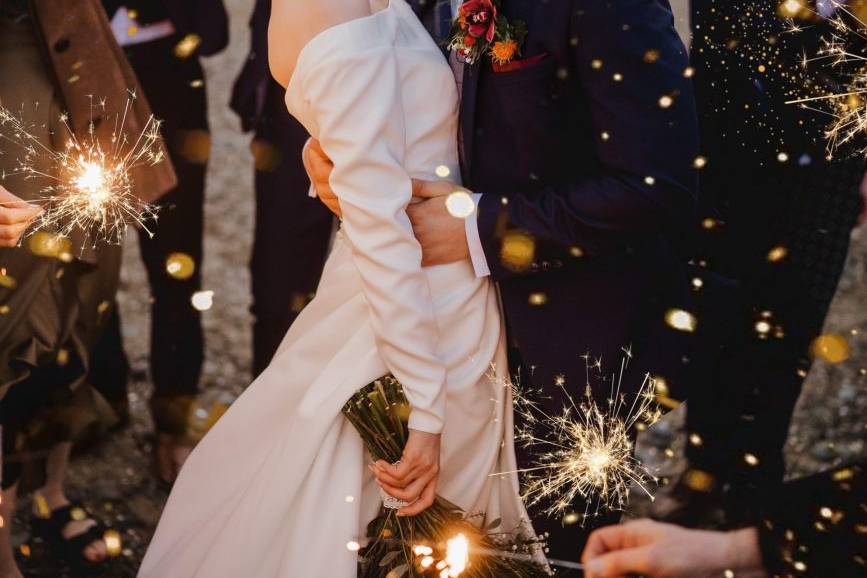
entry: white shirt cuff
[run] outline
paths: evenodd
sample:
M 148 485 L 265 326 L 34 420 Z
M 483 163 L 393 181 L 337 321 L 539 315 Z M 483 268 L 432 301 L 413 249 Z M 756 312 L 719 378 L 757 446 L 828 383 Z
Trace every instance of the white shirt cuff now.
M 475 209 L 470 216 L 465 219 L 465 229 L 469 252 L 472 263 L 476 276 L 480 278 L 490 276 L 490 271 L 480 238 L 477 218 L 479 205 L 482 193 L 473 193 L 472 197 L 475 205 Z

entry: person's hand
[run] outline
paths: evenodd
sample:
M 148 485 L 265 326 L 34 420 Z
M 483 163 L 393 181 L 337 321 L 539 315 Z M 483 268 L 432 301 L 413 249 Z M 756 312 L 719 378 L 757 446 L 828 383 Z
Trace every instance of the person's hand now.
M 469 255 L 464 219 L 453 215 L 449 211 L 446 204 L 449 195 L 458 191 L 469 193 L 465 189 L 447 181 L 431 181 L 413 180 L 413 197 L 424 200 L 411 204 L 406 209 L 412 225 L 414 234 L 421 246 L 423 255 L 422 266 L 429 266 L 452 263 L 466 259 Z
M 639 574 L 648 578 L 683 578 L 722 577 L 728 569 L 740 578 L 757 578 L 766 576 L 762 566 L 756 530 L 752 528 L 733 532 L 719 532 L 690 530 L 677 526 L 645 520 L 640 520 L 622 525 L 604 527 L 592 533 L 582 556 L 586 578 L 624 578 L 630 574 Z
M 306 143 L 302 152 L 302 160 L 307 173 L 320 201 L 338 218 L 342 218 L 342 211 L 337 197 L 330 185 L 330 176 L 334 166 L 331 160 L 322 149 L 318 140 L 311 138 Z
M 42 208 L 29 204 L 0 186 L 0 247 L 15 247 L 18 243 L 21 236 L 33 220 L 42 213 Z
M 397 516 L 415 516 L 434 504 L 439 471 L 441 435 L 414 430 L 410 430 L 410 435 L 399 464 L 390 464 L 381 460 L 370 466 L 379 484 L 386 493 L 409 504 L 397 512 Z

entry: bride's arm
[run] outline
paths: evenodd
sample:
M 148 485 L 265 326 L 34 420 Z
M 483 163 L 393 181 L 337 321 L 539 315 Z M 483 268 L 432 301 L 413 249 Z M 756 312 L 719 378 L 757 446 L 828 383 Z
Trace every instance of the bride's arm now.
M 285 88 L 293 73 L 298 56 L 305 45 L 321 31 L 336 25 L 369 15 L 371 11 L 369 0 L 273 0 L 269 25 L 269 63 L 273 77 Z
M 437 354 L 438 332 L 429 285 L 421 266 L 421 249 L 413 234 L 406 210 L 412 194 L 411 179 L 404 167 L 405 131 L 395 47 L 376 40 L 341 47 L 339 34 L 331 51 L 317 54 L 318 60 L 307 61 L 293 81 L 309 103 L 322 147 L 335 164 L 330 181 L 343 209 L 343 230 L 350 244 L 361 280 L 380 354 L 387 367 L 404 386 L 412 406 L 409 424 L 411 430 L 439 434 L 443 426 L 445 401 L 444 395 L 445 369 Z

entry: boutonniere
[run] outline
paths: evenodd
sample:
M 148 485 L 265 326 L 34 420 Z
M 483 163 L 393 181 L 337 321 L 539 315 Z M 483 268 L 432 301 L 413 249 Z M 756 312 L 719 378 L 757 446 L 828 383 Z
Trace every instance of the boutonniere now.
M 468 63 L 473 64 L 483 57 L 488 56 L 494 64 L 501 65 L 507 64 L 521 54 L 521 48 L 527 35 L 526 23 L 518 20 L 511 22 L 500 12 L 500 0 L 467 0 L 460 6 L 458 16 L 454 21 L 447 43 L 448 49 L 454 51 Z

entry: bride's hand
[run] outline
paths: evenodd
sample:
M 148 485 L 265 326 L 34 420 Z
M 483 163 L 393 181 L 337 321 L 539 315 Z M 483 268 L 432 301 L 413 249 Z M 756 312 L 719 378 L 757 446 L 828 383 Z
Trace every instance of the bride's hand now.
M 387 494 L 411 504 L 397 511 L 397 516 L 415 516 L 434 504 L 439 471 L 441 435 L 414 430 L 410 430 L 410 435 L 401 460 L 398 464 L 389 464 L 382 460 L 375 463 L 371 468 L 379 484 Z

